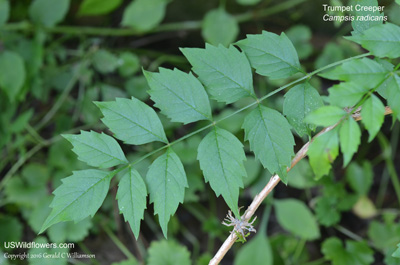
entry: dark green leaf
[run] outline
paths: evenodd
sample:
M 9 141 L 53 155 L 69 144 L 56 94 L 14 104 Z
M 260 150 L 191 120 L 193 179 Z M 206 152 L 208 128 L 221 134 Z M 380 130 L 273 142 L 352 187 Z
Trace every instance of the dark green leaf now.
M 100 109 L 104 116 L 102 120 L 115 134 L 115 137 L 123 141 L 128 144 L 138 145 L 156 141 L 167 143 L 168 142 L 162 124 L 154 110 L 144 103 L 132 97 L 132 99 L 117 98 L 116 101 L 106 102 L 94 102 Z
M 31 4 L 29 8 L 29 14 L 33 21 L 46 27 L 52 27 L 54 26 L 63 20 L 67 13 L 70 5 L 70 0 L 56 0 L 58 1 L 50 0 L 34 0 Z
M 314 179 L 314 174 L 311 168 L 309 163 L 305 160 L 301 160 L 288 172 L 287 176 L 288 180 L 288 185 L 295 188 L 300 189 L 304 189 L 313 187 L 317 185 L 317 181 L 315 180 Z
M 171 215 L 175 213 L 180 202 L 183 203 L 185 190 L 188 186 L 186 175 L 182 164 L 179 158 L 170 147 L 166 152 L 166 153 L 157 158 L 149 168 L 147 173 L 146 180 L 150 196 L 150 202 L 154 204 L 154 213 L 159 215 L 159 222 L 165 237 L 167 236 L 168 223 Z
M 352 117 L 348 117 L 347 119 L 342 122 L 340 127 L 339 132 L 340 147 L 344 157 L 343 167 L 346 167 L 357 150 L 360 143 L 361 137 L 361 131 L 357 123 Z
M 205 40 L 212 45 L 216 45 L 221 44 L 227 46 L 232 43 L 236 39 L 239 32 L 239 27 L 237 22 L 234 17 L 229 14 L 222 8 L 217 8 L 219 9 L 210 10 L 205 16 L 202 23 L 202 35 Z
M 394 75 L 390 80 L 390 81 L 387 85 L 387 91 L 386 89 L 387 96 L 387 100 L 388 104 L 391 108 L 399 121 L 400 119 L 400 103 L 399 105 L 400 99 L 400 78 L 398 75 Z
M 372 221 L 369 226 L 368 231 L 368 236 L 377 248 L 383 252 L 387 250 L 392 249 L 397 244 L 399 239 L 398 235 L 400 234 L 400 224 L 396 223 L 393 221 L 383 223 L 376 221 Z
M 291 165 L 291 159 L 294 154 L 293 147 L 295 145 L 293 136 L 290 130 L 290 126 L 286 119 L 277 111 L 260 105 L 245 118 L 243 125 L 245 132 L 245 140 L 249 140 L 251 150 L 255 153 L 256 157 L 260 160 L 264 167 L 268 169 L 272 174 L 276 173 L 286 185 L 287 182 L 287 173 L 286 169 Z
M 0 54 L 0 87 L 8 96 L 8 97 L 12 103 L 17 97 L 22 88 L 25 81 L 26 74 L 25 69 L 24 62 L 20 55 L 16 53 L 9 51 L 5 51 Z
M 206 181 L 210 183 L 211 188 L 213 189 L 217 196 L 222 195 L 227 204 L 237 217 L 239 216 L 238 203 L 239 191 L 239 187 L 243 188 L 243 177 L 247 176 L 243 162 L 246 158 L 242 143 L 233 135 L 229 132 L 225 130 L 215 126 L 211 132 L 202 140 L 198 148 L 198 159 Z
M 251 64 L 256 70 L 258 74 L 270 77 L 272 79 L 286 78 L 298 72 L 302 72 L 296 50 L 291 42 L 283 32 L 280 36 L 263 30 L 263 34 L 253 35 L 247 35 L 247 38 L 236 43 L 247 56 Z
M 168 1 L 166 0 L 134 0 L 128 5 L 124 11 L 123 18 L 121 24 L 124 26 L 128 26 L 133 28 L 141 32 L 149 31 L 158 25 L 163 19 L 165 15 L 165 12 Z
M 301 201 L 293 199 L 285 199 L 283 200 L 275 200 L 274 203 L 277 218 L 279 223 L 282 227 L 290 232 L 295 235 L 307 240 L 314 240 L 319 238 L 320 236 L 319 228 L 314 216 L 308 207 Z M 292 218 L 295 216 L 297 218 Z
M 130 166 L 124 173 L 118 185 L 118 191 L 116 197 L 118 201 L 119 210 L 124 216 L 125 221 L 128 221 L 137 240 L 139 236 L 141 219 L 143 219 L 144 210 L 146 209 L 146 203 L 147 191 L 146 186 L 142 178 L 137 171 L 137 170 Z
M 5 24 L 8 20 L 9 19 L 10 7 L 8 0 L 0 0 L 0 27 Z
M 364 103 L 362 106 L 361 113 L 362 120 L 360 121 L 363 123 L 369 134 L 369 138 L 368 141 L 371 142 L 379 131 L 384 121 L 384 118 L 385 108 L 383 104 L 380 100 L 379 98 L 372 94 Z
M 347 113 L 347 112 L 340 108 L 335 106 L 324 106 L 308 114 L 305 119 L 306 122 L 320 126 L 329 126 L 333 125 L 343 118 Z
M 371 187 L 373 180 L 373 173 L 371 164 L 366 160 L 365 160 L 362 166 L 361 166 L 354 162 L 350 163 L 346 171 L 346 178 L 349 183 L 351 188 L 360 195 L 367 195 Z
M 1 242 L 16 242 L 21 241 L 22 237 L 23 227 L 20 221 L 15 217 L 1 214 L 0 217 L 0 238 Z M 8 244 L 4 244 L 1 248 L 3 249 Z
M 352 82 L 343 82 L 339 84 L 332 86 L 329 90 L 329 97 L 328 99 L 331 104 L 342 108 L 355 106 L 368 91 L 368 88 L 365 87 L 358 83 Z
M 207 44 L 205 49 L 193 48 L 183 48 L 181 51 L 193 66 L 193 70 L 199 77 L 199 78 L 213 98 L 220 102 L 232 103 L 243 97 L 255 95 L 252 82 L 252 73 L 250 65 L 245 55 L 232 46 L 226 48 L 221 45 L 217 47 Z
M 316 216 L 320 224 L 321 224 L 328 227 L 337 224 L 340 220 L 341 215 L 340 214 L 339 210 L 337 208 L 337 198 L 328 196 L 323 196 L 318 199 L 315 208 Z
M 247 265 L 251 263 L 253 265 L 273 265 L 273 255 L 271 247 L 268 238 L 263 234 L 257 234 L 255 237 L 239 249 L 234 261 L 234 265 Z
M 190 265 L 191 263 L 190 254 L 187 248 L 173 241 L 162 240 L 162 241 L 153 241 L 148 250 L 148 258 L 147 265 L 172 265 L 176 264 L 183 265 Z
M 285 94 L 285 98 L 283 108 L 283 113 L 287 118 L 290 124 L 301 137 L 306 134 L 310 134 L 311 130 L 315 130 L 315 126 L 304 123 L 304 119 L 307 114 L 323 106 L 322 100 L 317 90 L 308 83 L 303 83 L 293 87 Z
M 144 71 L 145 76 L 151 89 L 148 93 L 150 94 L 152 100 L 156 103 L 155 106 L 161 109 L 162 113 L 166 115 L 174 122 L 190 123 L 200 120 L 211 120 L 212 118 L 211 109 L 208 97 L 202 84 L 194 77 L 192 73 L 187 74 L 177 69 L 171 70 L 163 68 L 159 68 L 160 73 L 153 73 Z
M 73 221 L 77 222 L 82 220 L 89 215 L 93 217 L 103 202 L 108 192 L 110 182 L 115 173 L 114 171 L 111 172 L 89 169 L 90 170 L 74 171 L 72 176 L 69 177 L 62 180 L 63 184 L 54 191 L 55 198 L 51 204 L 52 211 L 42 226 L 40 233 L 44 232 L 49 227 L 54 224 L 65 221 Z
M 102 15 L 107 14 L 114 10 L 119 6 L 120 6 L 123 1 L 121 0 L 106 0 L 108 1 L 100 0 L 84 0 L 82 4 L 80 6 L 78 13 L 80 15 Z
M 392 257 L 399 258 L 400 258 L 400 242 L 397 246 L 397 248 L 395 252 L 393 252 Z
M 346 243 L 346 248 L 344 248 L 342 243 L 339 239 L 335 237 L 331 237 L 323 242 L 322 247 L 322 252 L 327 259 L 332 261 L 332 265 L 367 265 L 371 264 L 374 260 L 373 254 L 374 254 L 373 250 L 369 248 L 365 242 L 359 242 L 347 240 Z

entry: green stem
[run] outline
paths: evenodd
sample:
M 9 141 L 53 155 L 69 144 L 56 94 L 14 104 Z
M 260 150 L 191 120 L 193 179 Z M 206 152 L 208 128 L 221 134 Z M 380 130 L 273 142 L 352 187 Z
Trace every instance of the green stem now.
M 120 250 L 129 260 L 136 260 L 135 256 L 129 251 L 126 247 L 119 239 L 110 229 L 107 225 L 103 225 L 103 228 L 104 230 L 113 242 Z
M 87 254 L 92 254 L 91 252 L 83 242 L 78 242 L 78 246 Z M 90 258 L 92 263 L 96 265 L 100 265 L 100 263 L 94 258 Z
M 300 238 L 296 247 L 295 254 L 294 252 L 293 259 L 295 264 L 298 264 L 298 261 L 303 250 L 306 242 L 306 239 L 302 238 L 301 240 Z

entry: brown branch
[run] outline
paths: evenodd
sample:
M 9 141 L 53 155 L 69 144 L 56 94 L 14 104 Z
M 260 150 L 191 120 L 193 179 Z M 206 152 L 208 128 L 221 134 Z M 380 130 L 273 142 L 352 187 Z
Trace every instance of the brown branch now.
M 280 181 L 279 175 L 274 174 L 269 181 L 260 193 L 255 196 L 252 202 L 245 212 L 241 217 L 243 221 L 249 221 L 263 201 L 275 187 Z M 238 238 L 236 233 L 231 233 L 220 248 L 213 258 L 210 260 L 209 265 L 218 265 L 225 255 L 234 244 Z M 299 161 L 305 157 L 309 148 L 310 143 L 317 137 L 333 129 L 339 125 L 341 121 L 340 121 L 334 125 L 327 127 L 322 130 L 316 135 L 299 150 L 294 157 L 291 162 L 291 166 L 287 169 L 288 173 Z M 357 122 L 362 119 L 360 111 L 355 112 L 352 116 Z M 385 107 L 385 115 L 391 114 L 393 113 L 390 107 Z

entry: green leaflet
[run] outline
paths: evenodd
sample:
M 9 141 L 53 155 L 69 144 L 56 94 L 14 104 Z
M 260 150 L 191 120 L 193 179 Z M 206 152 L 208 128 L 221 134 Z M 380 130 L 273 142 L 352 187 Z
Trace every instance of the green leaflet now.
M 319 228 L 315 218 L 309 208 L 301 201 L 294 199 L 285 199 L 281 200 L 275 200 L 274 205 L 277 219 L 279 223 L 282 227 L 290 232 L 295 235 L 303 239 L 310 240 L 314 240 L 319 238 L 320 236 Z
M 161 112 L 168 116 L 173 122 L 182 122 L 186 124 L 200 120 L 211 120 L 212 118 L 210 103 L 204 88 L 198 80 L 194 77 L 192 73 L 187 74 L 177 69 L 171 70 L 163 68 L 159 68 L 160 73 L 143 72 L 151 89 L 148 93 L 150 94 L 151 98 L 155 103 L 155 106 L 161 109 Z
M 396 116 L 400 121 L 400 103 L 399 105 L 400 99 L 400 78 L 398 75 L 394 75 L 387 84 L 386 92 L 387 96 L 387 100 L 388 104 L 391 108 Z
M 57 247 L 53 248 L 49 248 L 30 248 L 28 251 L 28 255 L 31 257 L 42 257 L 47 256 L 48 258 L 29 258 L 29 265 L 68 265 L 68 260 L 69 248 L 61 248 Z M 42 236 L 40 236 L 35 238 L 34 242 L 40 245 L 44 245 L 49 244 L 50 246 L 52 242 L 48 242 L 47 238 Z M 50 257 L 54 256 L 58 256 L 59 254 L 59 258 L 50 258 Z
M 216 45 L 221 44 L 227 46 L 232 43 L 236 39 L 239 32 L 239 28 L 238 23 L 233 16 L 228 13 L 222 8 L 218 8 L 209 11 L 205 16 L 202 23 L 202 35 L 206 42 Z
M 305 116 L 309 113 L 323 106 L 322 100 L 317 90 L 308 83 L 303 83 L 293 87 L 284 95 L 283 114 L 286 116 L 289 123 L 301 137 L 306 134 L 310 134 L 311 130 L 315 130 L 315 126 L 307 124 L 304 121 Z
M 291 165 L 291 159 L 294 154 L 293 147 L 295 145 L 293 136 L 290 130 L 290 126 L 286 119 L 277 111 L 260 105 L 250 113 L 247 115 L 242 126 L 245 131 L 245 140 L 249 140 L 251 150 L 255 153 L 256 157 L 260 160 L 264 167 L 268 169 L 272 174 L 277 173 L 282 181 L 287 185 L 287 173 L 286 169 Z
M 70 3 L 70 0 L 56 0 L 58 1 L 50 0 L 34 0 L 31 4 L 29 8 L 29 14 L 33 21 L 42 25 L 46 27 L 52 27 L 62 21 L 66 15 L 68 11 Z
M 362 106 L 361 113 L 362 120 L 360 121 L 363 123 L 369 134 L 368 142 L 371 142 L 379 131 L 384 121 L 384 118 L 385 108 L 383 104 L 380 100 L 379 98 L 372 94 L 363 104 Z
M 183 246 L 174 241 L 160 240 L 162 241 L 153 241 L 150 246 L 148 250 L 148 259 L 146 264 L 151 265 L 171 264 L 188 265 L 192 264 L 190 257 L 190 253 L 185 246 Z
M 0 87 L 8 96 L 8 97 L 12 103 L 17 97 L 23 86 L 25 82 L 26 74 L 24 62 L 21 56 L 14 52 L 9 51 L 5 51 L 0 54 Z
M 329 97 L 328 99 L 331 104 L 342 108 L 355 106 L 369 90 L 368 88 L 363 86 L 358 83 L 354 82 L 341 82 L 339 85 L 335 85 L 328 89 L 329 93 Z
M 222 195 L 227 204 L 237 217 L 240 216 L 238 208 L 239 187 L 243 188 L 243 177 L 247 177 L 247 175 L 243 162 L 246 158 L 242 143 L 231 133 L 225 130 L 215 126 L 211 132 L 200 142 L 198 149 L 198 159 L 206 181 L 209 182 L 211 187 L 217 196 Z
M 349 162 L 350 162 L 352 157 L 357 150 L 360 143 L 361 133 L 361 131 L 357 123 L 352 117 L 348 117 L 347 119 L 342 122 L 339 131 L 340 147 L 344 157 L 344 160 L 343 167 L 346 167 Z
M 346 170 L 346 177 L 347 181 L 352 189 L 360 196 L 367 196 L 369 191 L 370 191 L 373 181 L 374 177 L 374 174 L 371 163 L 367 160 L 365 160 L 363 164 L 361 166 L 355 162 L 350 163 L 348 166 Z
M 359 36 L 346 37 L 346 38 L 355 42 L 361 44 L 361 46 L 370 51 L 372 55 L 379 57 L 384 57 L 395 58 L 400 57 L 400 26 L 395 25 L 390 23 L 386 23 L 381 25 L 375 26 L 363 32 L 363 34 Z
M 115 137 L 123 141 L 127 144 L 139 145 L 155 141 L 159 141 L 164 143 L 168 142 L 161 122 L 153 109 L 144 103 L 132 97 L 132 99 L 116 98 L 116 101 L 106 102 L 94 102 L 100 109 L 104 116 L 102 120 L 115 134 Z
M 334 127 L 334 129 L 316 137 L 311 143 L 309 149 L 307 153 L 309 157 L 310 164 L 315 174 L 317 179 L 318 179 L 327 174 L 328 174 L 331 167 L 331 163 L 335 160 L 338 155 L 339 151 L 338 144 L 339 146 L 338 137 L 338 129 Z
M 6 23 L 8 21 L 10 13 L 10 5 L 8 0 L 0 0 L 0 27 Z
M 146 208 L 146 203 L 147 191 L 146 186 L 142 178 L 139 174 L 137 170 L 130 166 L 124 173 L 118 185 L 118 191 L 116 197 L 118 201 L 118 206 L 120 211 L 124 216 L 125 221 L 129 222 L 136 239 L 138 239 L 140 230 L 140 223 L 143 218 L 144 211 Z
M 252 81 L 252 72 L 249 62 L 244 54 L 238 51 L 235 47 L 231 46 L 228 49 L 221 45 L 217 47 L 207 44 L 206 45 L 205 49 L 195 48 L 182 48 L 181 51 L 189 61 L 193 67 L 193 71 L 199 76 L 199 78 L 213 98 L 220 102 L 232 103 L 246 96 L 255 96 Z
M 377 7 L 378 5 L 378 1 L 376 0 L 371 0 L 357 1 L 353 0 L 353 6 L 355 18 L 355 20 L 351 23 L 354 30 L 350 33 L 354 36 L 357 36 L 362 35 L 364 31 L 370 28 L 383 23 L 383 20 L 379 19 L 378 18 L 378 17 L 382 17 L 384 13 L 380 13 L 379 11 L 363 11 L 365 10 L 359 11 L 358 12 L 354 5 L 359 5 L 363 7 L 365 6 L 370 7 Z M 375 22 L 371 19 L 363 20 L 358 20 L 358 17 L 363 17 L 369 15 L 377 18 Z
M 103 133 L 101 134 L 92 131 L 88 132 L 82 131 L 80 135 L 61 135 L 66 139 L 75 147 L 72 149 L 78 156 L 79 160 L 83 161 L 92 166 L 103 168 L 107 168 L 122 164 L 124 164 L 128 162 L 121 148 L 116 140 L 110 136 Z
M 39 233 L 44 232 L 49 227 L 54 224 L 65 221 L 73 221 L 77 222 L 82 220 L 89 215 L 93 217 L 103 202 L 108 192 L 110 182 L 116 171 L 109 172 L 92 169 L 88 169 L 89 170 L 74 171 L 72 176 L 63 179 L 61 184 L 53 193 L 55 196 L 50 206 L 53 208 L 43 225 Z
M 347 112 L 340 108 L 335 106 L 324 106 L 310 113 L 306 116 L 305 121 L 308 123 L 314 124 L 318 126 L 330 126 L 335 124 L 336 123 L 347 114 Z
M 122 20 L 121 25 L 131 27 L 141 32 L 149 31 L 155 27 L 164 19 L 166 7 L 168 3 L 168 0 L 134 0 L 126 7 L 124 11 Z
M 345 63 L 326 73 L 320 74 L 319 75 L 325 78 L 333 80 L 351 81 L 359 86 L 369 88 L 373 88 L 377 86 L 385 77 L 389 71 L 383 66 L 379 63 L 375 61 L 368 58 L 361 58 L 363 59 L 353 60 Z
M 397 245 L 397 249 L 396 249 L 394 253 L 393 251 L 392 257 L 399 258 L 400 258 L 400 243 L 398 244 Z
M 270 77 L 272 79 L 286 78 L 298 72 L 302 72 L 297 53 L 293 45 L 283 32 L 280 36 L 263 30 L 262 34 L 254 35 L 247 35 L 247 38 L 236 43 L 247 56 L 251 64 L 256 70 L 258 74 Z
M 78 13 L 80 15 L 99 15 L 108 14 L 122 4 L 122 0 L 106 0 L 108 1 L 100 0 L 84 0 L 82 4 L 80 6 Z
M 101 73 L 105 74 L 110 73 L 115 71 L 119 64 L 119 59 L 115 55 L 110 52 L 106 50 L 100 49 L 94 54 L 93 59 L 93 65 L 95 69 Z
M 262 0 L 236 0 L 236 2 L 242 5 L 254 5 L 260 2 Z
M 346 247 L 344 248 L 342 243 L 339 239 L 335 237 L 331 237 L 323 242 L 321 250 L 325 257 L 327 259 L 332 261 L 332 265 L 370 265 L 374 260 L 374 256 L 373 258 L 374 251 L 368 247 L 366 243 L 362 241 L 358 242 L 356 241 L 346 240 Z
M 234 261 L 234 265 L 246 265 L 250 264 L 255 265 L 273 265 L 273 253 L 268 239 L 265 234 L 258 234 L 254 237 L 247 243 L 240 248 L 236 256 Z
M 168 223 L 171 215 L 173 215 L 177 209 L 179 203 L 183 203 L 185 190 L 188 186 L 186 175 L 182 164 L 179 158 L 170 147 L 168 148 L 165 154 L 162 155 L 155 160 L 149 168 L 146 177 L 146 181 L 150 196 L 150 202 L 154 204 L 154 213 L 159 215 L 159 222 L 165 237 L 167 237 Z

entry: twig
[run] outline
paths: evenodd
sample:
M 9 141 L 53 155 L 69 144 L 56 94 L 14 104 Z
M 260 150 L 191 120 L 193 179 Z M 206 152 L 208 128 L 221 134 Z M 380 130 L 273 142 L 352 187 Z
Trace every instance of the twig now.
M 242 220 L 246 221 L 250 220 L 258 208 L 264 200 L 280 181 L 279 176 L 275 174 L 269 181 L 260 193 L 255 196 L 252 202 L 245 212 L 242 216 Z M 218 265 L 225 255 L 234 244 L 238 238 L 236 233 L 231 233 L 228 237 L 215 255 L 208 264 L 211 265 Z M 308 142 L 298 151 L 293 159 L 289 168 L 286 169 L 288 173 L 299 161 L 305 157 L 309 148 L 310 143 L 317 137 L 333 129 L 339 125 L 341 121 L 331 126 L 327 127 L 322 130 L 316 135 Z M 360 112 L 356 112 L 351 116 L 357 121 L 362 119 Z M 391 114 L 392 110 L 387 106 L 385 109 L 385 115 Z

